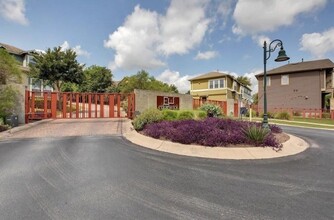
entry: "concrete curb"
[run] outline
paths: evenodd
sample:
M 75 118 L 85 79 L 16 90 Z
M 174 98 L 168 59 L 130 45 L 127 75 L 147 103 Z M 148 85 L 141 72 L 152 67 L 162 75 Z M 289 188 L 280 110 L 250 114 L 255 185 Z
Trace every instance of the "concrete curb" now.
M 0 140 L 10 136 L 12 134 L 28 129 L 44 123 L 49 122 L 55 120 L 53 119 L 45 119 L 43 120 L 37 121 L 32 123 L 21 125 L 20 125 L 17 127 L 12 128 L 6 131 L 0 133 Z
M 309 146 L 309 144 L 300 138 L 289 134 L 290 138 L 287 142 L 283 143 L 283 149 L 277 152 L 269 147 L 265 148 L 261 147 L 239 148 L 206 147 L 197 145 L 187 145 L 166 141 L 156 139 L 145 136 L 135 131 L 132 125 L 130 120 L 123 123 L 123 135 L 126 139 L 135 144 L 148 148 L 155 150 L 186 156 L 206 158 L 217 159 L 247 160 L 260 159 L 267 159 L 283 157 L 297 154 L 302 152 L 306 150 Z

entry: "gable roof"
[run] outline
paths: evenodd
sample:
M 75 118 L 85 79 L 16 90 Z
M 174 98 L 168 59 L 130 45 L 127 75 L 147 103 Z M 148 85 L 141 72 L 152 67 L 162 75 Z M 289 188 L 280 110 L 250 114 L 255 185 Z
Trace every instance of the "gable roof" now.
M 1 43 L 0 44 L 0 48 L 5 48 L 3 49 L 7 50 L 8 53 L 10 53 L 18 55 L 22 55 L 28 53 L 27 51 L 21 49 L 7 44 Z
M 230 76 L 230 75 L 219 72 L 208 72 L 210 73 L 203 74 L 199 76 L 189 79 L 189 81 L 191 81 L 203 79 L 216 78 L 226 76 Z
M 303 62 L 287 64 L 277 68 L 267 71 L 267 75 L 272 75 L 284 73 L 289 73 L 302 72 L 316 70 L 320 70 L 334 68 L 334 63 L 329 59 L 324 59 L 320 60 L 308 61 Z M 256 77 L 263 76 L 263 73 L 256 75 Z

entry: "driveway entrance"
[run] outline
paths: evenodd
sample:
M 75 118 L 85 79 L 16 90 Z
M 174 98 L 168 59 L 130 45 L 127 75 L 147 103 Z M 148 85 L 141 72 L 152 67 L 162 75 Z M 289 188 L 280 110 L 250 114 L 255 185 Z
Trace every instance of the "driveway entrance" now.
M 25 96 L 25 122 L 29 123 L 30 120 L 47 119 L 47 118 L 60 119 L 107 118 L 132 118 L 135 110 L 135 95 L 133 94 L 96 93 L 79 93 L 57 92 L 36 92 L 26 91 Z

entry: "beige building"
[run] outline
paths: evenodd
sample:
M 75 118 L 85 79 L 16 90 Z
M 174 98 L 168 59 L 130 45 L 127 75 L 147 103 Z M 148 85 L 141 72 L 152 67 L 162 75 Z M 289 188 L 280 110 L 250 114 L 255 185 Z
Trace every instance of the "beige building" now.
M 251 89 L 237 81 L 234 77 L 228 74 L 223 73 L 219 72 L 210 72 L 196 77 L 189 80 L 191 85 L 190 93 L 194 99 L 198 99 L 202 102 L 205 102 L 209 100 L 214 101 L 221 101 L 226 102 L 226 106 L 225 113 L 230 116 L 239 116 L 240 107 L 247 107 L 252 103 L 251 94 Z
M 334 77 L 333 73 L 334 63 L 328 59 L 323 59 L 321 60 L 308 61 L 306 62 L 292 63 L 273 69 L 267 72 L 267 106 L 268 112 L 273 112 L 286 109 L 292 109 L 295 111 L 301 111 L 304 109 L 325 109 L 325 95 L 332 94 L 333 99 Z M 256 76 L 258 80 L 258 98 L 259 96 L 258 108 L 259 112 L 263 112 L 263 73 Z

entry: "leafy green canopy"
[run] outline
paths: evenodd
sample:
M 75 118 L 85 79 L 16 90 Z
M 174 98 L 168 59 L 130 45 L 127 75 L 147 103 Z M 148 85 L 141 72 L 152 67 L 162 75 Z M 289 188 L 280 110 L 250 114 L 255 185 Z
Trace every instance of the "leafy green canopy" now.
M 50 48 L 44 53 L 34 54 L 35 64 L 31 65 L 31 76 L 48 81 L 50 85 L 57 89 L 59 92 L 63 83 L 68 82 L 78 84 L 82 83 L 83 77 L 83 69 L 84 65 L 78 63 L 77 58 L 76 52 L 70 49 L 63 51 L 60 47 L 55 47 L 52 51 Z
M 12 57 L 5 49 L 1 49 L 0 47 L 0 85 L 5 85 L 11 82 L 15 82 L 17 83 L 21 82 L 21 75 L 22 73 L 20 69 L 19 68 L 18 62 L 16 61 L 14 57 Z
M 146 71 L 142 70 L 135 75 L 128 77 L 124 77 L 122 81 L 118 84 L 118 88 L 120 92 L 124 93 L 128 93 L 133 91 L 135 89 L 152 90 L 156 91 L 171 92 L 178 93 L 178 88 L 174 85 L 169 85 L 160 81 L 155 79 L 153 76 L 149 76 L 149 75 Z
M 102 93 L 106 92 L 108 87 L 112 86 L 112 75 L 111 70 L 107 69 L 106 67 L 102 67 L 94 65 L 84 70 L 84 79 L 81 85 L 79 90 L 82 92 L 97 92 Z
M 251 82 L 250 78 L 246 76 L 238 76 L 237 79 L 238 82 L 242 83 L 242 84 L 250 87 L 252 85 Z

